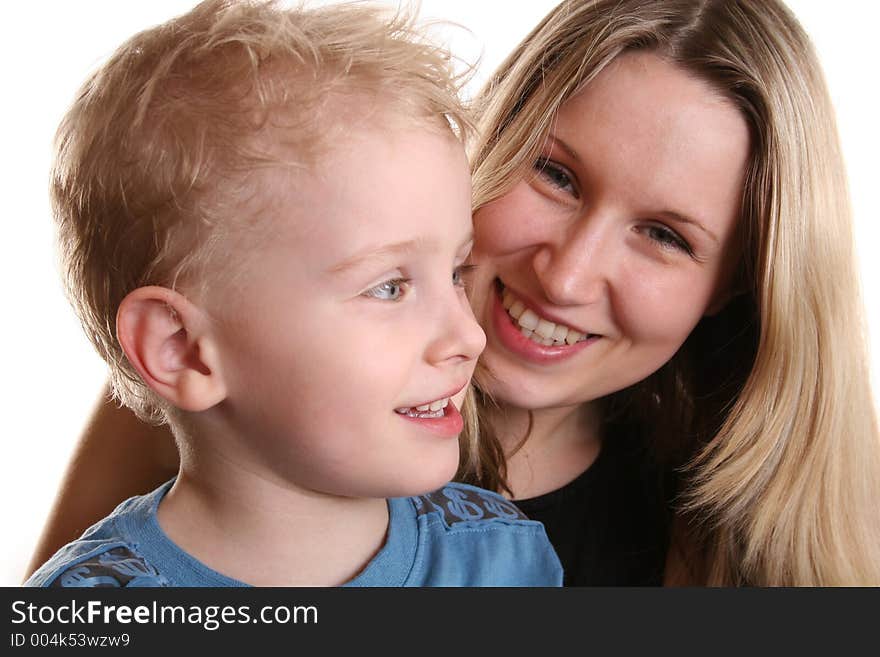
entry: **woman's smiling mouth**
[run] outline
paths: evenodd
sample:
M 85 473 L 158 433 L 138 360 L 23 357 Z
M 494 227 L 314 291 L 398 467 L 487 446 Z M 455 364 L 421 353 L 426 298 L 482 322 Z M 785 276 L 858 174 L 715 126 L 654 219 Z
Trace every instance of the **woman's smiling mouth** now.
M 590 337 L 596 337 L 592 334 L 586 334 L 560 323 L 555 323 L 541 317 L 534 311 L 526 306 L 524 302 L 506 288 L 502 289 L 502 304 L 508 314 L 519 326 L 524 336 L 544 346 L 555 346 L 572 345 L 578 342 L 584 341 Z
M 518 355 L 537 362 L 550 362 L 568 358 L 601 338 L 601 335 L 583 332 L 564 324 L 551 321 L 537 312 L 504 285 L 500 280 L 496 280 L 497 284 L 493 302 L 493 324 L 503 345 Z

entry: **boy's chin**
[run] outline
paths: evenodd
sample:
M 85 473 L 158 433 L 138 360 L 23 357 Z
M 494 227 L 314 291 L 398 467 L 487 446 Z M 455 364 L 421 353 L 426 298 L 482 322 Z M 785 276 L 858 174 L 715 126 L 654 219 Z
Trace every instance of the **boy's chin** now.
M 387 498 L 402 497 L 414 497 L 433 492 L 441 488 L 454 478 L 459 465 L 458 452 L 456 451 L 456 458 L 441 464 L 432 464 L 433 467 L 423 469 L 419 472 L 414 468 L 408 472 L 402 473 L 398 480 L 388 490 L 383 496 Z

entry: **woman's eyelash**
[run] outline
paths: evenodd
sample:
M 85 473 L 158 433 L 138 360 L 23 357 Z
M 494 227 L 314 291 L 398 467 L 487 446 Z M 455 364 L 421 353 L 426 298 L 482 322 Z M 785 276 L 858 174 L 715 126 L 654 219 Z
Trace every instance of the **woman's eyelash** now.
M 567 168 L 546 157 L 540 157 L 535 162 L 534 167 L 538 175 L 555 188 L 570 193 L 575 197 L 579 197 L 575 184 L 575 177 Z M 674 231 L 662 225 L 648 225 L 642 229 L 651 240 L 663 249 L 680 251 L 690 256 L 694 255 L 693 250 L 689 244 Z
M 693 250 L 689 244 L 675 232 L 663 226 L 654 225 L 650 225 L 643 228 L 644 231 L 650 239 L 665 249 L 674 249 L 685 253 L 691 256 L 693 255 Z
M 550 184 L 559 189 L 568 192 L 578 198 L 578 193 L 574 183 L 574 176 L 570 173 L 568 169 L 546 157 L 542 157 L 535 161 L 534 167 L 538 174 Z

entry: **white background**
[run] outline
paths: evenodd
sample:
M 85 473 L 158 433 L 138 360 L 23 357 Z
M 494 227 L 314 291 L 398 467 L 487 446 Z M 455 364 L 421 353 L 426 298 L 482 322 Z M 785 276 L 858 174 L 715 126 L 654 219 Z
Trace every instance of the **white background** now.
M 0 166 L 4 202 L 0 275 L 4 299 L 0 331 L 5 375 L 0 376 L 4 448 L 0 476 L 3 528 L 0 550 L 0 586 L 19 584 L 77 437 L 105 379 L 104 366 L 92 350 L 62 294 L 57 272 L 46 188 L 52 135 L 81 81 L 129 35 L 191 8 L 193 0 L 77 0 L 4 4 L 4 35 L 0 42 L 3 91 L 0 124 L 3 136 Z M 880 149 L 880 131 L 877 126 L 876 26 L 880 20 L 880 11 L 874 3 L 851 0 L 790 0 L 789 4 L 816 42 L 837 110 L 854 203 L 864 291 L 873 345 L 880 345 L 880 266 L 873 251 L 880 237 L 875 158 Z M 470 29 L 471 35 L 460 33 L 449 42 L 460 55 L 472 60 L 482 49 L 482 62 L 472 90 L 496 67 L 507 53 L 554 4 L 557 0 L 423 0 L 421 16 L 450 19 Z M 875 381 L 880 374 L 880 359 L 875 355 L 871 363 Z

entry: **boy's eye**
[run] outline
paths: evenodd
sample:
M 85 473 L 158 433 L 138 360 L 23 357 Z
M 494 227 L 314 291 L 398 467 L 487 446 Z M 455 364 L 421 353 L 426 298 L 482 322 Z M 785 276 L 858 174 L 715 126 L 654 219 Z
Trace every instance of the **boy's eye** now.
M 463 287 L 467 285 L 467 275 L 475 269 L 475 265 L 460 265 L 453 270 L 453 282 L 454 286 Z
M 535 162 L 534 167 L 540 177 L 552 186 L 560 190 L 568 193 L 576 198 L 580 197 L 574 183 L 574 177 L 565 167 L 545 157 L 541 157 Z
M 385 281 L 362 293 L 367 296 L 381 300 L 396 301 L 401 299 L 405 293 L 405 289 L 410 279 L 397 278 Z

